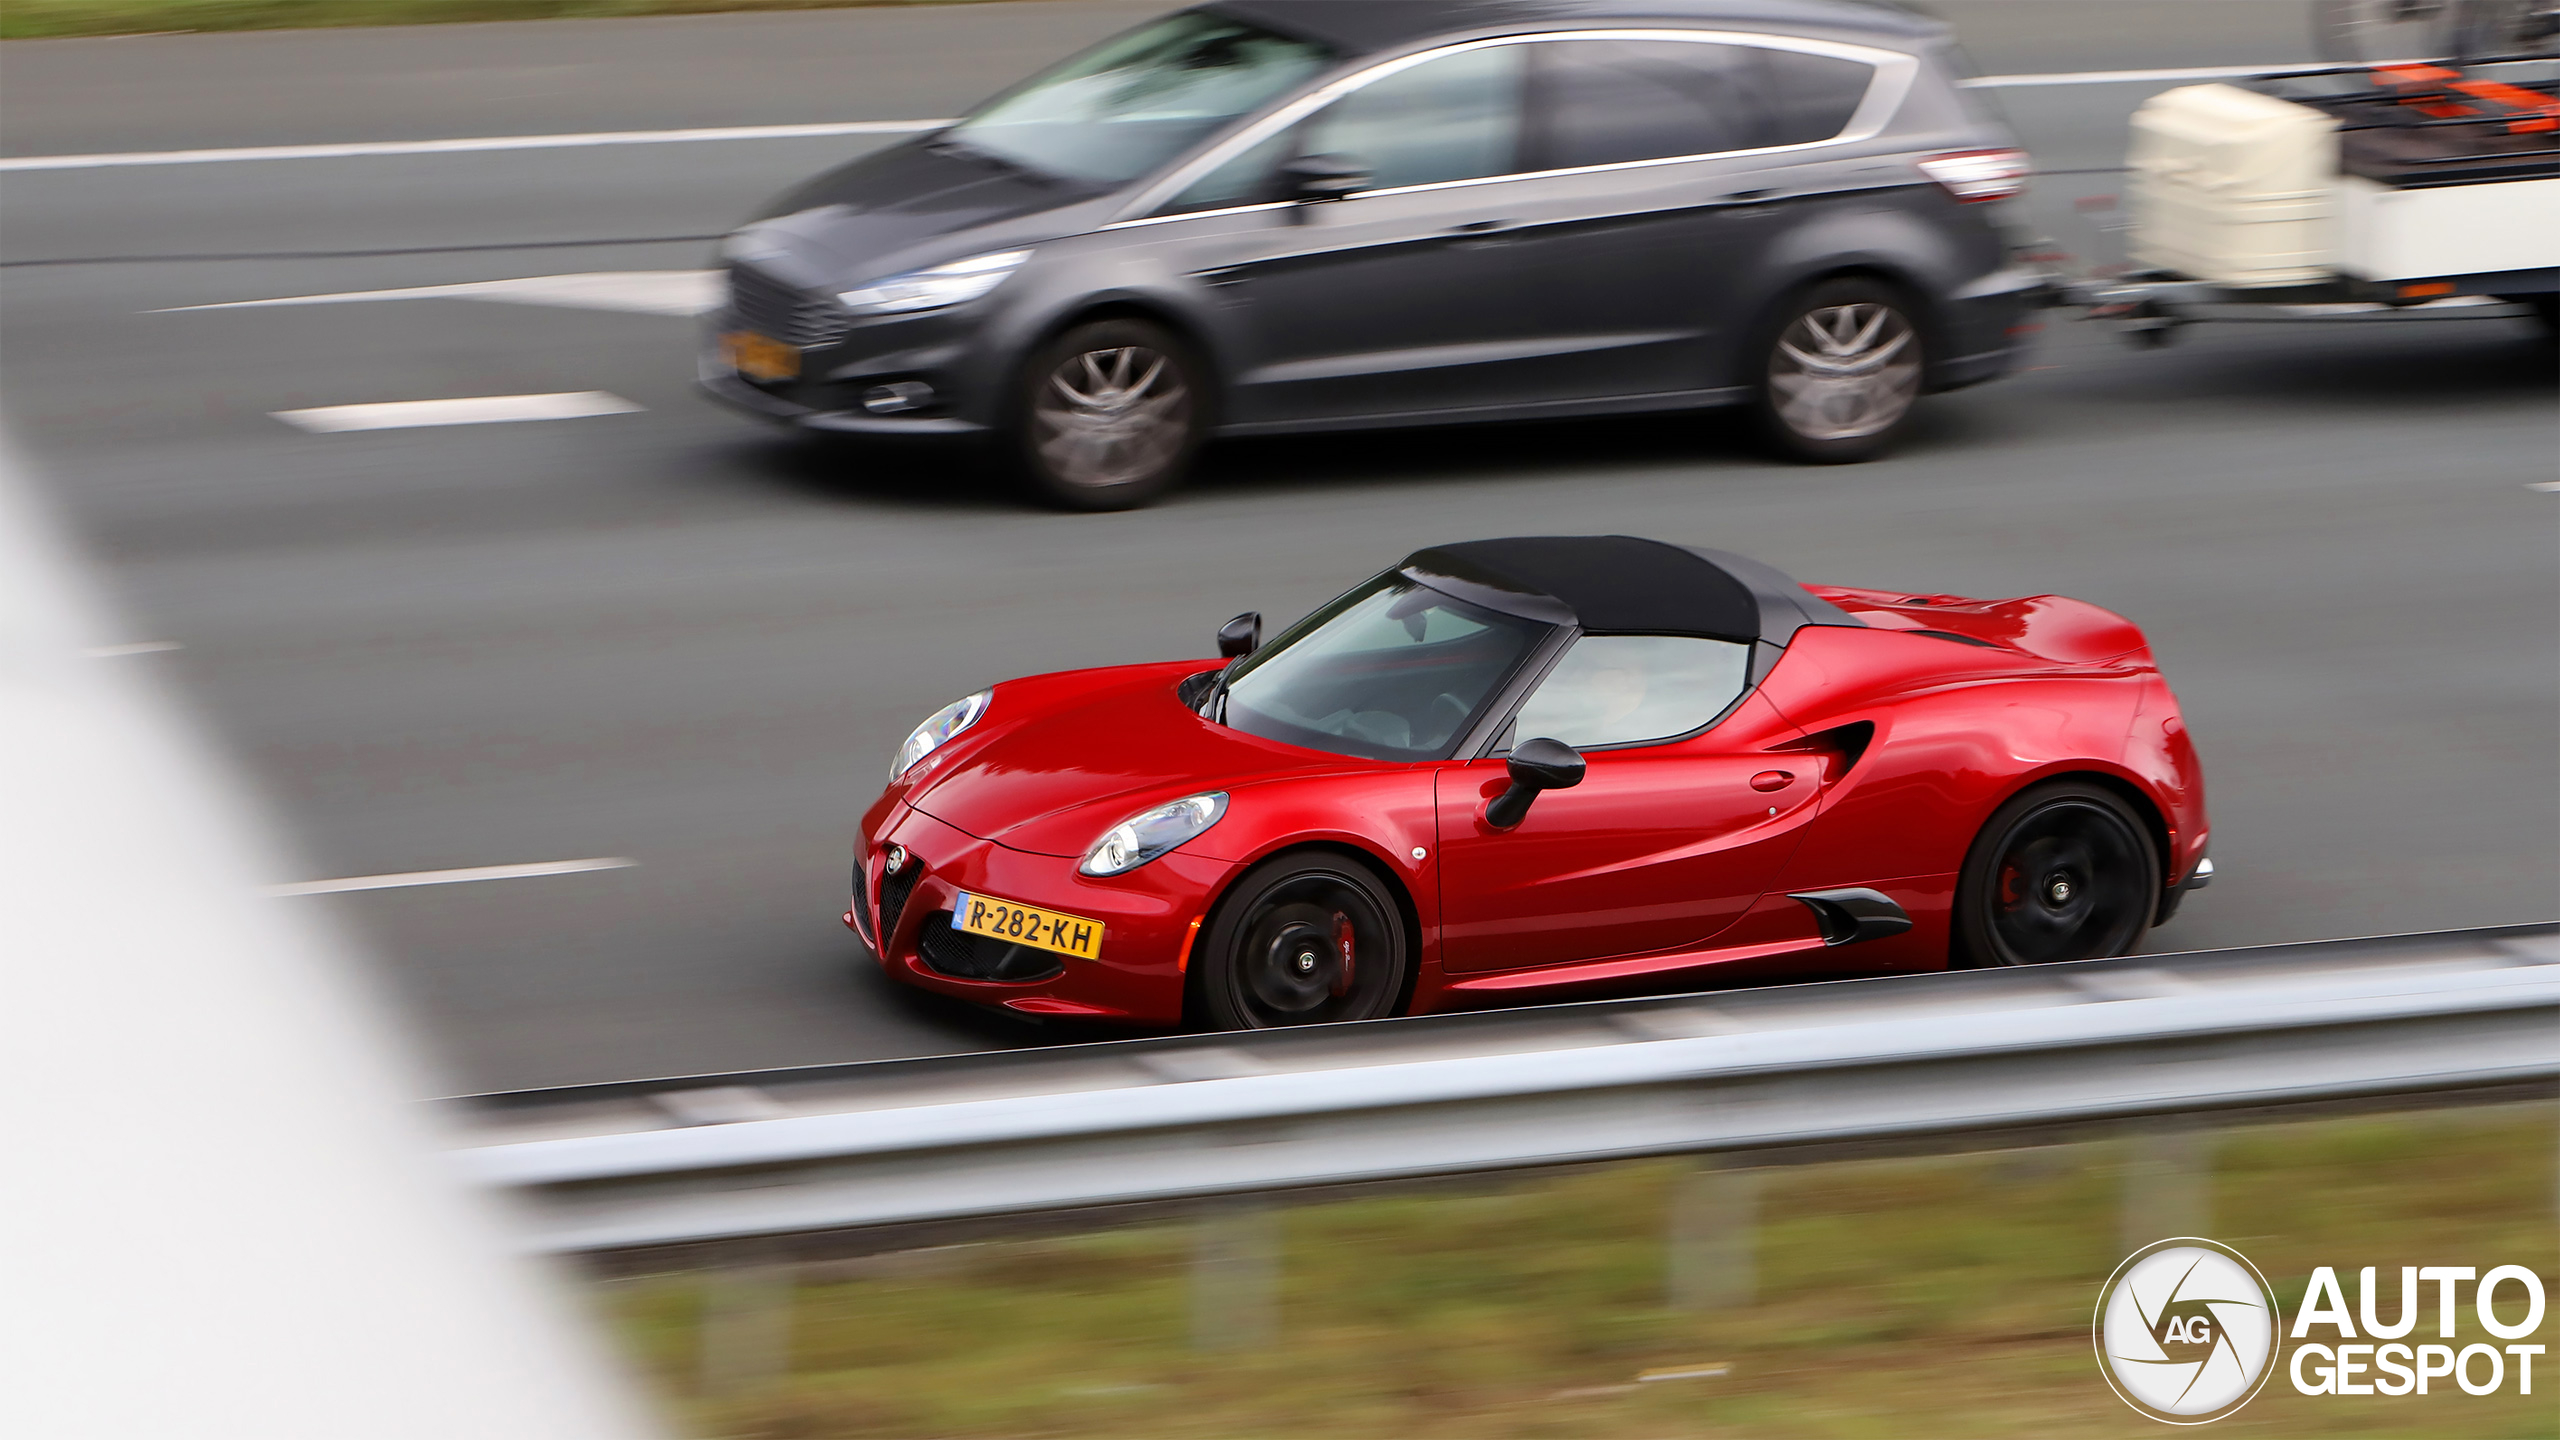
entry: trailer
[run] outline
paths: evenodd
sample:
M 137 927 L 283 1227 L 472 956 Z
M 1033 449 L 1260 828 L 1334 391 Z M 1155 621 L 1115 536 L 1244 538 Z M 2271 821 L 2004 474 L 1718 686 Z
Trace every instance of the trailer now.
M 2172 89 L 2146 101 L 2134 117 L 2127 164 L 2128 272 L 2103 278 L 2051 276 L 2046 298 L 2113 326 L 2136 345 L 2164 345 L 2182 326 L 2209 320 L 2442 320 L 2531 316 L 2560 331 L 2560 61 L 2538 56 L 2467 63 L 2405 62 L 2346 66 Z

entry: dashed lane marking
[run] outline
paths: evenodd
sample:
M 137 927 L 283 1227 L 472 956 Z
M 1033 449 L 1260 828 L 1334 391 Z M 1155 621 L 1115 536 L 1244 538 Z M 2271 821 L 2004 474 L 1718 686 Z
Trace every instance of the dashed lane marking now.
M 351 292 L 340 292 L 171 307 L 144 313 L 169 313 L 448 298 L 689 317 L 717 308 L 725 298 L 726 278 L 722 272 L 709 270 L 593 272 Z
M 160 640 L 137 642 L 91 647 L 83 652 L 87 658 L 107 659 L 178 651 L 183 649 L 183 645 L 177 641 Z
M 554 876 L 633 867 L 639 862 L 625 857 L 600 857 L 560 861 L 362 876 L 289 883 L 267 887 L 270 896 L 298 896 Z
M 274 418 L 311 433 L 336 433 L 384 429 L 568 419 L 641 412 L 642 406 L 606 392 L 591 391 L 342 405 L 273 412 Z
M 0 171 L 12 172 L 424 155 L 612 146 L 908 134 L 934 130 L 953 123 L 943 119 L 900 120 L 464 138 L 438 140 L 348 143 L 35 156 L 0 157 Z

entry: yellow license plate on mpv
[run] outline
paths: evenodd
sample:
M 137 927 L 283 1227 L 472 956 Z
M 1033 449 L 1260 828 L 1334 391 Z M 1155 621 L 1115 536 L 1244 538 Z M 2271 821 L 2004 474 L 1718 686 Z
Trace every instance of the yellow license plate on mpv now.
M 961 931 L 996 938 L 1085 959 L 1097 959 L 1103 930 L 1101 921 L 1046 910 L 990 897 L 963 892 L 954 897 L 953 926 Z
M 801 358 L 798 348 L 783 342 L 751 331 L 731 331 L 720 337 L 720 348 L 723 359 L 740 374 L 749 379 L 769 383 L 797 378 L 800 372 Z

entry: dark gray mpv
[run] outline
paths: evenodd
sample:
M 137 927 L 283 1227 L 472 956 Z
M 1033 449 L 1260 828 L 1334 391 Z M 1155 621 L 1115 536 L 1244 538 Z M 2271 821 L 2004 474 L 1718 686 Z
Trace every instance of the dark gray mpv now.
M 732 292 L 706 338 L 702 383 L 734 406 L 812 430 L 862 436 L 993 436 L 1049 501 L 1084 510 L 1142 505 L 1175 481 L 1204 437 L 1754 404 L 1773 443 L 1802 460 L 1863 460 L 1895 439 L 1919 394 L 1978 382 L 2010 367 L 2034 277 L 2010 263 L 1996 212 L 2023 185 L 2027 157 L 1957 83 L 1957 57 L 1944 26 L 1897 9 L 1847 0 L 1220 0 L 1125 33 L 1002 95 L 951 127 L 886 148 L 807 184 L 725 242 Z

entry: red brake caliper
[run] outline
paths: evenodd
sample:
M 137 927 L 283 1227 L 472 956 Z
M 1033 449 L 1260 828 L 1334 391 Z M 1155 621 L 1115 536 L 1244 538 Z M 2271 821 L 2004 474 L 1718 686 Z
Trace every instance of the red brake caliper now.
M 1354 929 L 1347 915 L 1337 912 L 1335 919 L 1335 938 L 1341 957 L 1342 963 L 1336 982 L 1331 989 L 1331 994 L 1336 997 L 1346 994 L 1352 985 L 1354 977 Z

